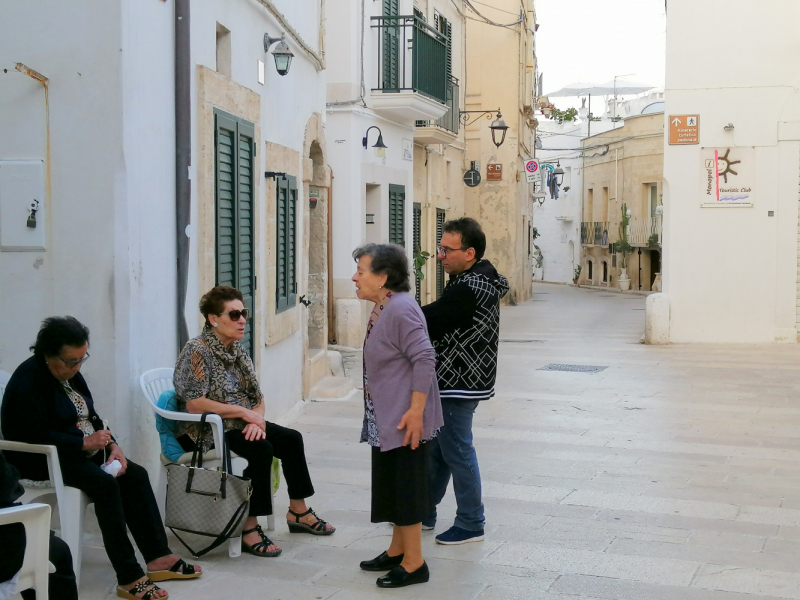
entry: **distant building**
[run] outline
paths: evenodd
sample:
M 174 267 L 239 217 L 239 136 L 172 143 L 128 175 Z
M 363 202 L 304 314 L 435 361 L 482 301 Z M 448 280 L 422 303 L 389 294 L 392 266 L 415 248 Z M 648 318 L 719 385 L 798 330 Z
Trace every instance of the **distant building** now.
M 580 284 L 603 286 L 617 286 L 623 269 L 623 254 L 619 252 L 619 242 L 625 238 L 634 249 L 627 257 L 627 274 L 630 280 L 630 289 L 650 291 L 660 270 L 661 224 L 661 203 L 663 168 L 663 113 L 626 118 L 622 126 L 581 140 L 584 163 L 582 181 L 583 189 L 580 231 L 582 251 Z M 623 213 L 629 213 L 627 227 L 622 227 Z

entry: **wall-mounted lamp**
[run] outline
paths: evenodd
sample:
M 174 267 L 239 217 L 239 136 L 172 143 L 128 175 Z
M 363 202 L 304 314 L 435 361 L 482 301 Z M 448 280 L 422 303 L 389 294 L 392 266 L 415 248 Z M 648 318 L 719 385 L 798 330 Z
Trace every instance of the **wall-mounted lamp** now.
M 732 131 L 734 129 L 734 125 L 732 123 L 728 123 L 725 127 L 724 125 L 724 130 L 728 131 Z
M 374 128 L 378 130 L 378 137 L 376 142 L 373 146 L 375 151 L 375 155 L 379 158 L 384 158 L 387 147 L 384 143 L 382 137 L 382 133 L 379 127 L 375 126 L 370 126 L 367 130 L 362 140 L 362 144 L 365 149 L 368 147 L 368 135 L 370 130 Z
M 375 215 L 370 213 L 367 213 L 366 216 L 366 223 L 369 224 L 374 224 L 375 222 Z
M 504 121 L 499 108 L 498 108 L 495 119 L 490 126 L 492 133 L 492 138 L 493 142 L 498 148 L 503 144 L 507 131 L 509 128 Z M 462 123 L 467 126 L 476 121 L 480 117 L 475 117 L 471 122 L 469 115 L 474 114 L 486 115 L 486 119 L 491 119 L 491 114 L 495 111 L 483 111 L 477 110 L 475 111 L 459 111 L 459 117 Z
M 663 205 L 660 205 L 656 207 L 655 210 L 656 215 L 662 215 L 663 213 Z
M 270 178 L 276 180 L 274 179 L 280 178 L 284 179 L 287 177 L 286 173 L 282 172 L 276 172 L 269 171 L 265 172 L 265 178 Z
M 273 57 L 275 61 L 276 69 L 279 75 L 285 76 L 289 71 L 293 55 L 285 41 L 285 32 L 278 38 L 270 37 L 268 33 L 264 34 L 264 47 L 265 53 L 269 53 L 269 48 L 274 44 L 279 42 L 278 46 L 272 51 Z
M 627 209 L 626 214 L 626 215 L 629 219 L 632 215 L 632 211 L 629 209 Z

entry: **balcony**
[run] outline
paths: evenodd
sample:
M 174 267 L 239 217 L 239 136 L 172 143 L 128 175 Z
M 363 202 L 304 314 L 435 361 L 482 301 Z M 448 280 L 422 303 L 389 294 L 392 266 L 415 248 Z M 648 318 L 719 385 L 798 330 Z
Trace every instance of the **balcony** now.
M 651 217 L 631 217 L 629 223 L 629 230 L 628 235 L 630 246 L 639 247 L 654 247 L 661 246 L 662 226 L 662 216 L 658 215 Z
M 441 118 L 448 110 L 447 52 L 446 37 L 415 16 L 381 16 L 371 18 L 375 42 L 378 52 L 376 85 L 372 89 L 370 106 L 377 112 L 389 118 L 402 122 L 428 121 Z
M 443 116 L 436 120 L 417 120 L 414 138 L 415 142 L 422 144 L 451 144 L 457 139 L 460 126 L 459 112 L 460 108 L 459 85 L 458 80 L 451 77 L 447 87 L 447 97 L 446 101 L 447 111 Z
M 588 246 L 608 246 L 609 242 L 609 222 L 581 222 L 581 244 Z

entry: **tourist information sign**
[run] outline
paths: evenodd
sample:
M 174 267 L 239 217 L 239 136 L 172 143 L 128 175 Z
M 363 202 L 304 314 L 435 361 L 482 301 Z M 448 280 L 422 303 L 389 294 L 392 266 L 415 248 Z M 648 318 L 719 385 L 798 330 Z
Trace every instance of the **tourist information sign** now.
M 690 145 L 699 143 L 699 115 L 669 115 L 669 145 Z

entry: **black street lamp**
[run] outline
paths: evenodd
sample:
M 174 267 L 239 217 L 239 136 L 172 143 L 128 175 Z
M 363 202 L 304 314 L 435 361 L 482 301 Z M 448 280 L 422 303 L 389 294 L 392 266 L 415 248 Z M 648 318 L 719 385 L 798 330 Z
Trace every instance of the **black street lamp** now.
M 376 142 L 373 146 L 375 151 L 375 155 L 379 158 L 384 157 L 387 147 L 384 143 L 382 137 L 382 133 L 379 127 L 375 126 L 370 126 L 367 130 L 364 137 L 362 139 L 362 144 L 365 149 L 368 147 L 368 135 L 370 130 L 374 128 L 378 130 L 378 137 Z
M 505 139 L 508 127 L 503 119 L 499 107 L 496 113 L 496 117 L 489 128 L 492 132 L 492 141 L 498 148 L 502 145 Z M 469 114 L 474 114 L 485 115 L 487 119 L 491 119 L 493 111 L 459 111 L 459 117 L 465 127 L 475 122 L 480 117 L 476 117 L 470 121 Z
M 284 77 L 289 71 L 292 59 L 294 55 L 290 50 L 288 45 L 285 41 L 285 33 L 278 38 L 271 38 L 267 32 L 264 37 L 264 43 L 265 53 L 269 53 L 269 49 L 271 45 L 280 42 L 272 52 L 278 74 Z

